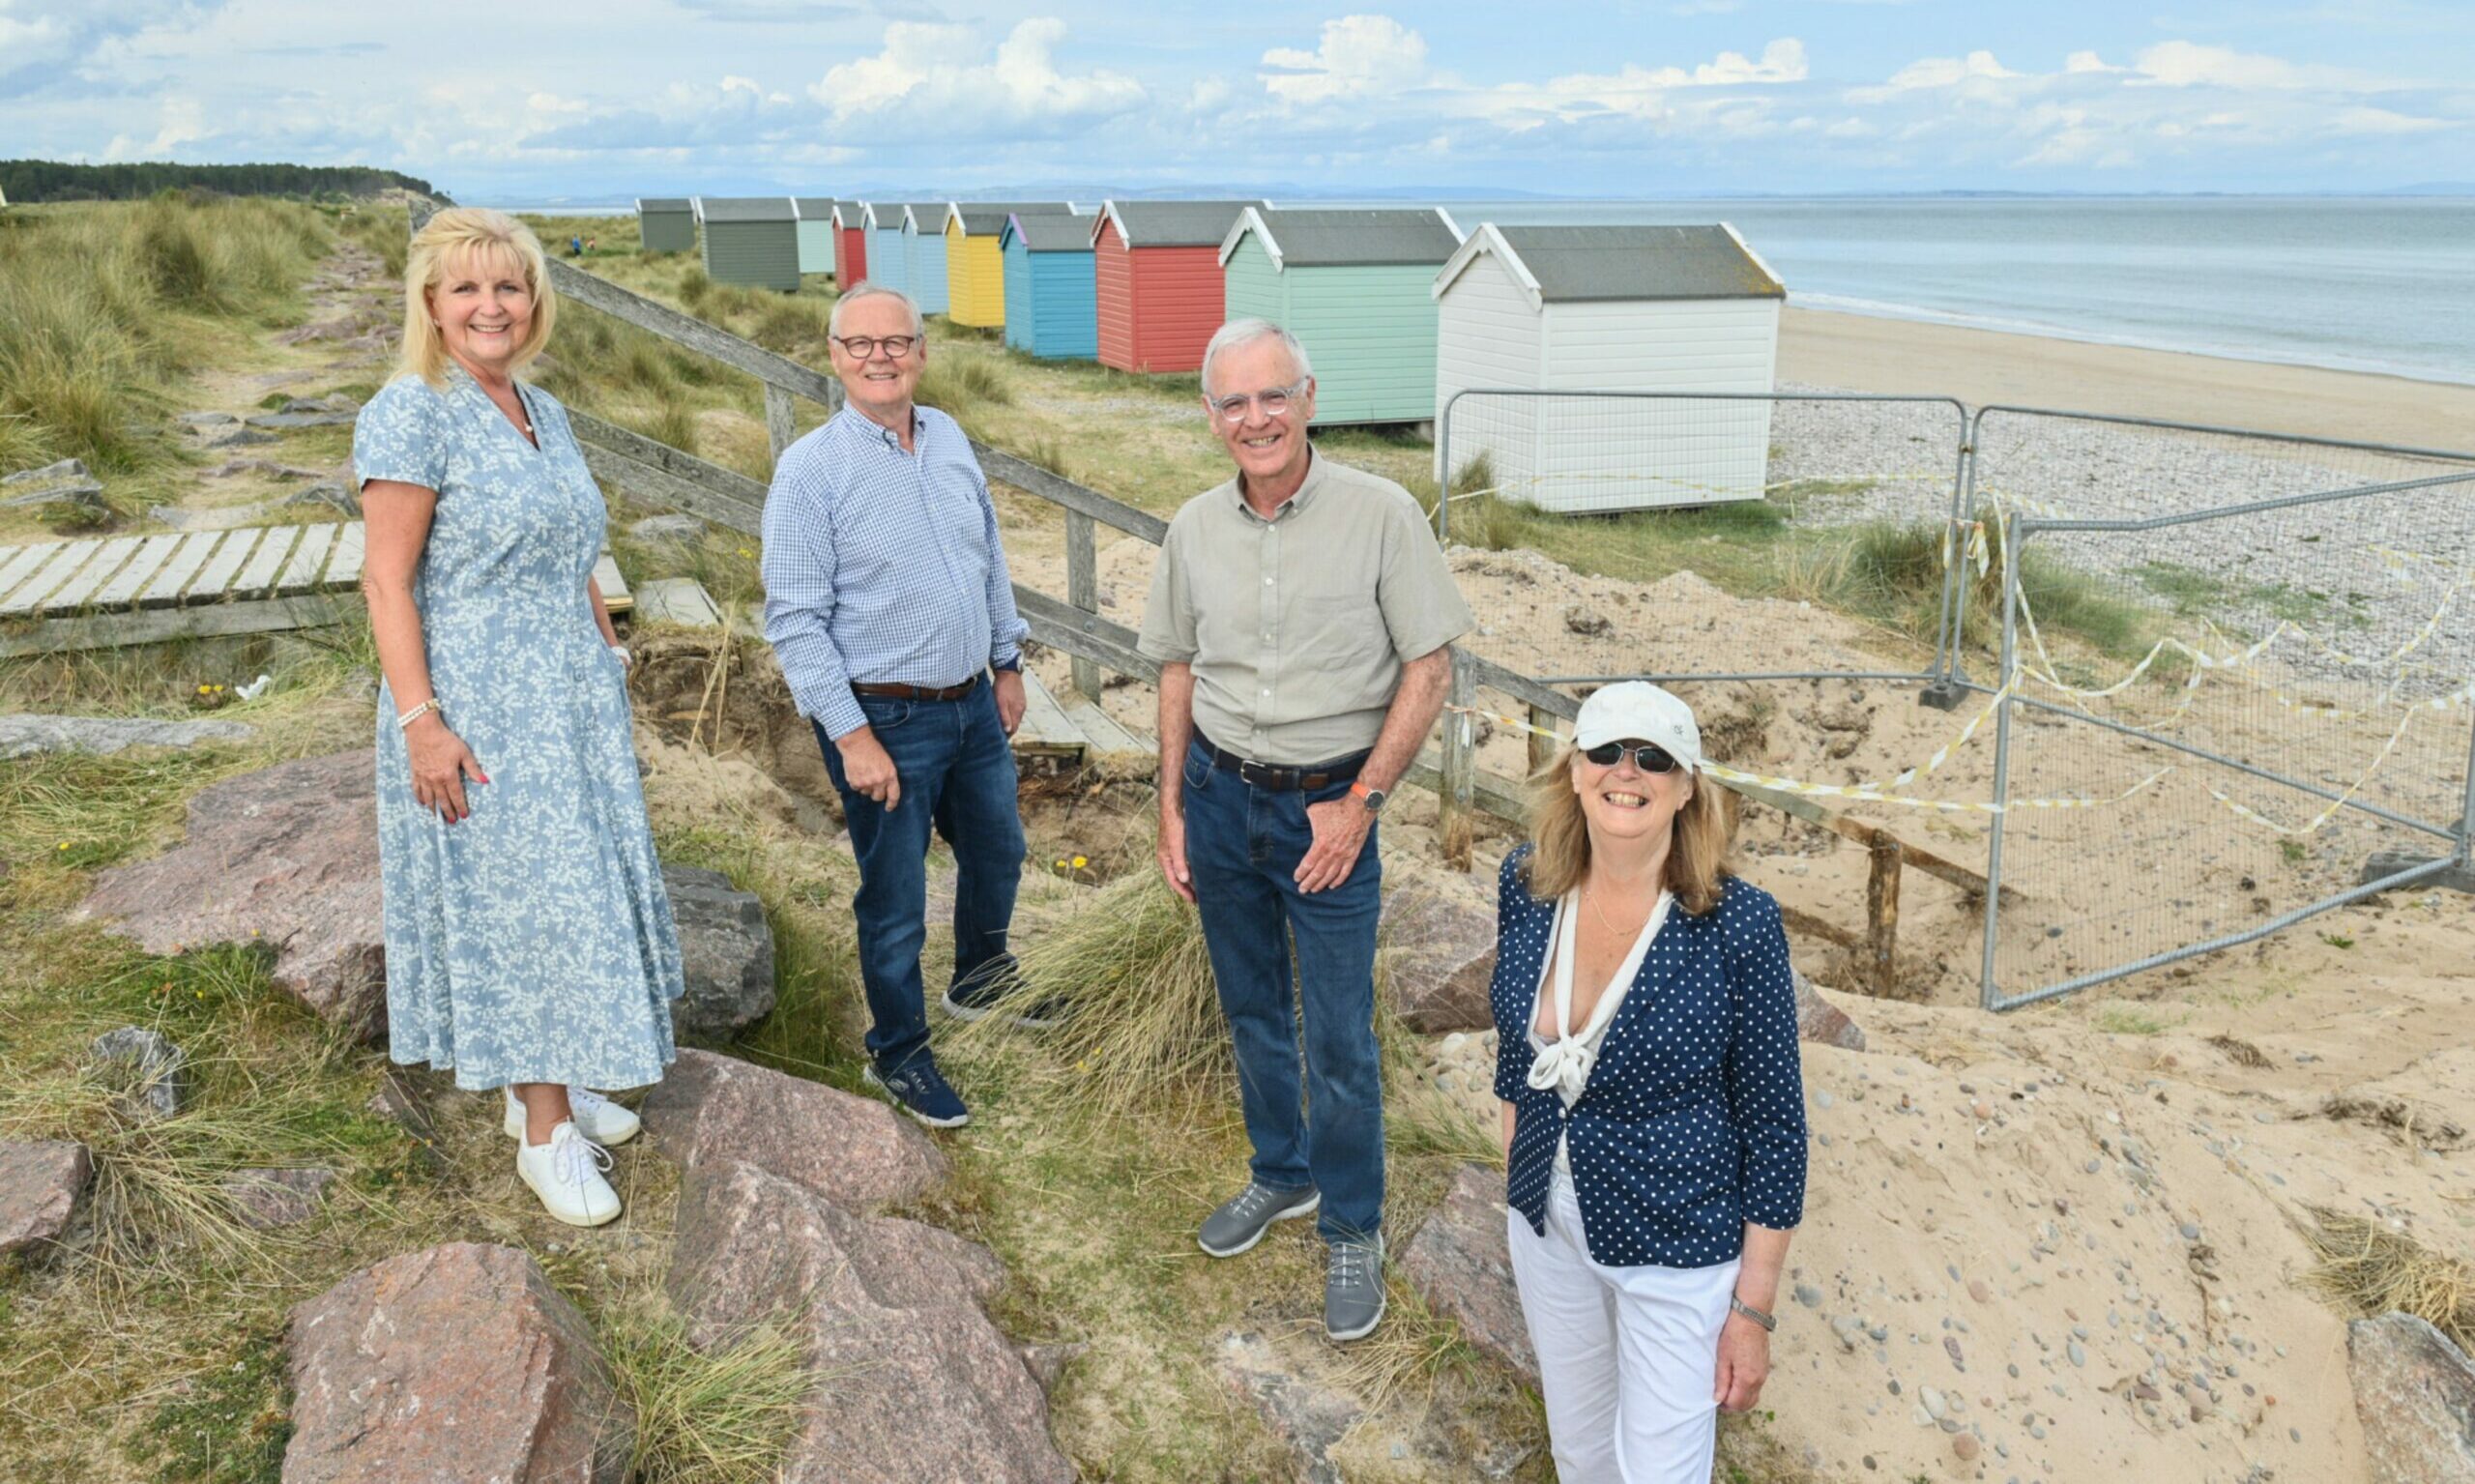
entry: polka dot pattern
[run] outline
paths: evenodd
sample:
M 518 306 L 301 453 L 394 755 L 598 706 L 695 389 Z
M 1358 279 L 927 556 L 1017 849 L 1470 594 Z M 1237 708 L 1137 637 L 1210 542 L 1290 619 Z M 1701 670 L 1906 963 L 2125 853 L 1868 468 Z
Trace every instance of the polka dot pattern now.
M 1506 858 L 1499 876 L 1499 949 L 1490 993 L 1499 1044 L 1495 1094 L 1517 1109 L 1508 1171 L 1507 1203 L 1542 1235 L 1558 1141 L 1566 1141 L 1589 1257 L 1605 1266 L 1703 1267 L 1739 1258 L 1745 1222 L 1786 1231 L 1801 1221 L 1807 1156 L 1800 1055 L 1788 946 L 1777 903 L 1766 891 L 1731 877 L 1715 909 L 1697 917 L 1676 910 L 1657 935 L 1610 1028 L 1583 1093 L 1568 1111 L 1556 1091 L 1529 1087 L 1529 1033 L 1556 906 L 1529 894 L 1526 843 Z

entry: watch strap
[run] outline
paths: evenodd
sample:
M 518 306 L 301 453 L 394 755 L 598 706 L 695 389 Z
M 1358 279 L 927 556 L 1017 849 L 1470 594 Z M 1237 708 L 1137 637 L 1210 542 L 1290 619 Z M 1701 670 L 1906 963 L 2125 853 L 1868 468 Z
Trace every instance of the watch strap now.
M 1730 1303 L 1731 1311 L 1752 1321 L 1768 1332 L 1775 1331 L 1778 1323 L 1774 1316 L 1753 1307 L 1732 1294 Z

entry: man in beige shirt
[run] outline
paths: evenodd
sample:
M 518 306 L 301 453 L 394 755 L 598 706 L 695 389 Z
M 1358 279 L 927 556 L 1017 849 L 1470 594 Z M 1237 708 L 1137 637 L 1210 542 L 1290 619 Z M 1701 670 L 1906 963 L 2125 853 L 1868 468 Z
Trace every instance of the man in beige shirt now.
M 1206 1218 L 1199 1238 L 1207 1254 L 1229 1258 L 1253 1246 L 1272 1221 L 1316 1211 L 1328 1251 L 1325 1324 L 1336 1341 L 1366 1335 L 1382 1318 L 1383 1151 L 1380 1063 L 1373 1024 L 1373 969 L 1381 895 L 1375 820 L 1439 715 L 1448 680 L 1450 642 L 1473 626 L 1417 502 L 1397 484 L 1328 460 L 1307 439 L 1316 390 L 1304 346 L 1267 321 L 1227 324 L 1207 347 L 1202 382 L 1212 427 L 1232 454 L 1238 477 L 1189 502 L 1173 520 L 1159 558 L 1138 647 L 1160 665 L 1160 866 L 1172 889 L 1198 906 L 1221 1004 L 1231 1025 L 1253 1159 L 1248 1186 Z

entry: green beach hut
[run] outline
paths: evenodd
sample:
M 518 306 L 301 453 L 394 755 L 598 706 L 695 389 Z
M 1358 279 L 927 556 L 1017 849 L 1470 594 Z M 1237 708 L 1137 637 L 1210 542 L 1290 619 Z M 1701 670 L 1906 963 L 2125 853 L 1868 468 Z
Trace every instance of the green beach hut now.
M 697 246 L 694 208 L 690 198 L 638 198 L 636 204 L 640 220 L 641 251 L 646 253 L 693 251 Z
M 799 269 L 801 275 L 822 275 L 833 272 L 832 218 L 837 203 L 834 198 L 801 197 L 791 199 L 796 217 L 799 252 Z
M 1438 272 L 1461 245 L 1461 233 L 1451 218 L 1440 209 L 1285 210 L 1249 206 L 1231 228 L 1220 249 L 1227 317 L 1267 319 L 1296 334 L 1310 354 L 1318 386 L 1316 424 L 1424 422 L 1436 416 L 1438 311 L 1431 290 Z
M 766 287 L 792 293 L 800 287 L 799 219 L 789 197 L 739 198 L 697 197 L 697 218 L 702 227 L 704 270 L 713 282 Z

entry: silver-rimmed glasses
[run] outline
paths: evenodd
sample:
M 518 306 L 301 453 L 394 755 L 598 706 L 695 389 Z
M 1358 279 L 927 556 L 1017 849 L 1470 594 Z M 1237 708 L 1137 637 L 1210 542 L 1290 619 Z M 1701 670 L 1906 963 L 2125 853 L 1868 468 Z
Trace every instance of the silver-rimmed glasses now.
M 1232 424 L 1238 424 L 1247 421 L 1251 409 L 1259 406 L 1266 419 L 1280 419 L 1288 416 L 1296 399 L 1304 392 L 1306 383 L 1302 381 L 1286 387 L 1277 387 L 1254 393 L 1237 393 L 1217 398 L 1206 397 L 1206 404 L 1214 417 Z

